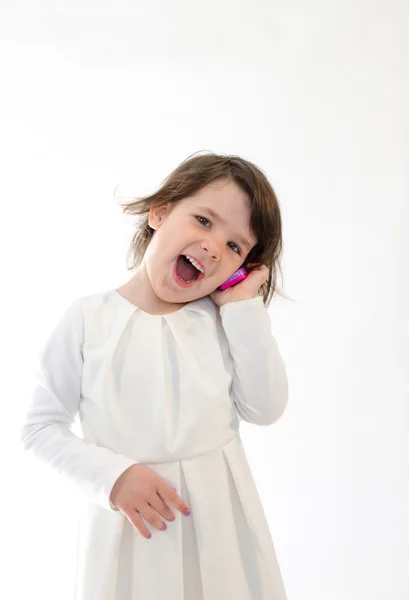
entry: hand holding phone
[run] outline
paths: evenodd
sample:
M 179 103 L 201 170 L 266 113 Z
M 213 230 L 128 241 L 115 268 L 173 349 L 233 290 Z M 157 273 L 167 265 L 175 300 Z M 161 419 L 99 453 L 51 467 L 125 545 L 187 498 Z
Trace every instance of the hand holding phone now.
M 268 267 L 260 263 L 246 264 L 246 268 L 242 267 L 236 271 L 233 275 L 210 295 L 214 303 L 220 307 L 227 303 L 248 300 L 258 297 L 262 285 L 268 281 L 269 273 Z M 235 289 L 227 290 L 247 278 L 248 279 L 243 285 L 238 285 Z
M 222 291 L 231 287 L 237 284 L 245 279 L 248 275 L 248 271 L 243 267 L 242 267 L 235 271 L 227 281 L 221 285 L 219 289 Z

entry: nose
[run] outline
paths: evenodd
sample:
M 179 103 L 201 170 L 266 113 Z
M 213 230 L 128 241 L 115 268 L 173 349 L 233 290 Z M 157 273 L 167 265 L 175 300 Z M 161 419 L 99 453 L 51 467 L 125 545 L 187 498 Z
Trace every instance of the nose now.
M 212 259 L 216 262 L 220 261 L 222 250 L 221 243 L 213 236 L 208 236 L 202 241 L 201 245 L 202 249 L 209 254 Z

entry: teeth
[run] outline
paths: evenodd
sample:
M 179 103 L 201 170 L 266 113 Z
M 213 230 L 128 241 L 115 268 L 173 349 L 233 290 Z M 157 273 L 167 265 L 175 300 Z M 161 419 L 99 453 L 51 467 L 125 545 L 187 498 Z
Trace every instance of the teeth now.
M 201 272 L 204 273 L 204 271 L 200 264 L 193 258 L 189 256 L 185 255 L 188 260 Z

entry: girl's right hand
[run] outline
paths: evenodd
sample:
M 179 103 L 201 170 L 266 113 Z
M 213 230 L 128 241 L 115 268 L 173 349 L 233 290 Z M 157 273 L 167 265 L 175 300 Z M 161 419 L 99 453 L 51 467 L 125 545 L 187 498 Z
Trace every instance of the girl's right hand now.
M 180 497 L 175 490 L 153 471 L 147 467 L 136 464 L 128 468 L 116 481 L 111 491 L 110 499 L 114 506 L 127 516 L 132 525 L 147 539 L 151 538 L 151 533 L 144 523 L 143 519 L 160 531 L 166 529 L 166 524 L 160 519 L 158 514 L 170 522 L 176 518 L 168 505 L 169 503 L 183 514 L 190 509 Z

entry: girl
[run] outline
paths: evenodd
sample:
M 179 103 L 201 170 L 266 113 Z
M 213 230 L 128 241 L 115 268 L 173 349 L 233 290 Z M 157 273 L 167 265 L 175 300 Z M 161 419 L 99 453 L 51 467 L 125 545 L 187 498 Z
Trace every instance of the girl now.
M 274 292 L 282 245 L 280 212 L 277 198 L 265 175 L 253 164 L 239 157 L 210 154 L 191 156 L 170 174 L 157 193 L 122 207 L 139 218 L 131 248 L 133 277 L 121 287 L 77 298 L 65 312 L 40 353 L 37 382 L 21 433 L 23 447 L 77 484 L 87 500 L 79 528 L 76 600 L 283 600 L 287 599 L 270 532 L 239 435 L 239 419 L 258 425 L 271 425 L 282 415 L 287 403 L 288 387 L 285 367 L 272 332 L 266 307 Z M 222 292 L 218 288 L 241 266 L 248 267 L 248 278 Z M 79 412 L 84 438 L 75 436 L 70 428 Z

